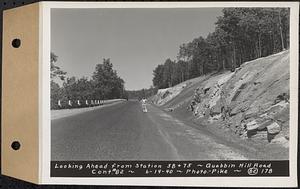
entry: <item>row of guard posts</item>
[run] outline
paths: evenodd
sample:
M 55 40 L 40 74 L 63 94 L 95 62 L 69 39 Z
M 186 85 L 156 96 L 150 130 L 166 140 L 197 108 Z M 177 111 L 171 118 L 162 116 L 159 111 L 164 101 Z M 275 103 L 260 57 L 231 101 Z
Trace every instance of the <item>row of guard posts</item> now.
M 60 109 L 70 109 L 75 108 L 92 107 L 102 105 L 104 104 L 104 100 L 68 100 L 66 101 L 58 100 L 57 105 L 59 110 Z

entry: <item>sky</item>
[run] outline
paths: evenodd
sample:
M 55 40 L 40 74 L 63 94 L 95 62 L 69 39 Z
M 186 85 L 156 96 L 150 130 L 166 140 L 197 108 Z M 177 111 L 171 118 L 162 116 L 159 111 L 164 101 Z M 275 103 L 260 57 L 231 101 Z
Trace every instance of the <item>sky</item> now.
M 68 77 L 74 76 L 79 78 L 84 76 L 89 78 L 94 71 L 96 64 L 102 63 L 103 58 L 110 58 L 113 67 L 124 81 L 126 90 L 138 90 L 144 88 L 148 88 L 152 85 L 153 71 L 157 65 L 164 63 L 167 58 L 175 60 L 181 44 L 191 41 L 195 38 L 201 36 L 205 37 L 214 30 L 217 17 L 222 15 L 221 8 L 212 8 L 166 9 L 161 9 L 52 9 L 51 16 L 51 51 L 55 53 L 58 57 L 56 65 L 66 72 Z

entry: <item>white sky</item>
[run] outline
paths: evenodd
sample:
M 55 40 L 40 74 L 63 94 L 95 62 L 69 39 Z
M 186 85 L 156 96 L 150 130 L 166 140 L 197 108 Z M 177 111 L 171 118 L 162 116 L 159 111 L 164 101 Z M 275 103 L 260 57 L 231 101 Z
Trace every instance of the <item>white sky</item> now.
M 51 20 L 51 51 L 55 53 L 58 57 L 57 65 L 67 72 L 69 77 L 74 76 L 79 77 L 92 75 L 96 64 L 101 63 L 103 58 L 110 58 L 113 65 L 118 74 L 125 82 L 125 88 L 128 90 L 147 88 L 152 85 L 153 70 L 158 64 L 162 64 L 168 58 L 175 60 L 179 49 L 179 45 L 191 41 L 195 38 L 201 36 L 206 37 L 209 32 L 213 32 L 218 16 L 221 16 L 221 8 L 204 8 L 192 9 L 187 9 L 52 9 Z

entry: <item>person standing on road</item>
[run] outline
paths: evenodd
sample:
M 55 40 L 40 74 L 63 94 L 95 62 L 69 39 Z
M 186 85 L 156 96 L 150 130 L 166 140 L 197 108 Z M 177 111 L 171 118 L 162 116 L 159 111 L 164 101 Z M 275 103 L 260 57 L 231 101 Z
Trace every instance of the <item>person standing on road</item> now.
M 147 101 L 144 97 L 141 101 L 142 103 L 142 108 L 143 112 L 147 112 L 147 106 L 146 108 Z

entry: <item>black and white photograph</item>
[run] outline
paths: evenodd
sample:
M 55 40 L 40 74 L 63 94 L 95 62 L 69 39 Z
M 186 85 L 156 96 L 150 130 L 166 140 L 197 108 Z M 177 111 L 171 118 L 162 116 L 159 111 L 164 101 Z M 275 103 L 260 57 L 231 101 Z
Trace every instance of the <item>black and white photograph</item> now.
M 51 9 L 51 160 L 213 160 L 288 159 L 289 139 L 289 19 L 289 8 L 197 8 L 189 9 Z
M 35 1 L 4 4 L 2 20 L 2 38 L 1 156 L 1 174 L 7 177 L 3 182 L 13 179 L 39 185 L 50 185 L 55 188 L 64 185 L 128 186 L 189 187 L 268 187 L 272 188 L 297 187 L 298 148 L 299 64 L 299 2 L 265 2 L 261 1 L 195 2 L 81 2 Z
M 51 8 L 50 88 L 51 94 L 51 177 L 82 177 L 122 176 L 122 171 L 118 172 L 118 168 L 124 168 L 127 176 L 193 176 L 245 176 L 258 175 L 289 176 L 290 142 L 290 75 L 290 7 L 236 7 L 220 7 L 132 8 Z M 157 169 L 165 166 L 166 170 L 159 174 Z M 225 172 L 226 168 L 232 169 L 232 173 Z M 145 169 L 146 173 L 139 173 L 141 168 Z M 207 168 L 208 173 L 201 169 L 199 167 Z M 90 170 L 89 174 L 81 170 Z M 188 168 L 181 171 L 181 167 Z M 189 161 L 195 164 L 184 163 Z

